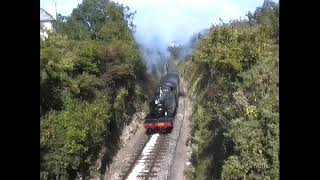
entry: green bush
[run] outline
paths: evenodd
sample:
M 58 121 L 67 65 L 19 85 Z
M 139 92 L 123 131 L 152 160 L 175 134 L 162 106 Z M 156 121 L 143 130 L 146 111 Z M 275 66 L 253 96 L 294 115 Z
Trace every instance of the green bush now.
M 68 169 L 76 170 L 87 163 L 91 163 L 94 159 L 90 159 L 94 149 L 102 143 L 103 137 L 107 135 L 109 131 L 108 126 L 109 121 L 110 121 L 108 113 L 110 106 L 105 101 L 101 100 L 90 104 L 77 101 L 73 102 L 73 106 L 64 111 L 57 112 L 53 111 L 47 114 L 41 122 L 41 137 L 40 142 L 43 155 L 41 164 L 42 174 L 47 176 L 41 178 L 48 179 L 46 178 L 62 175 L 67 177 Z
M 48 38 L 40 43 L 40 87 L 41 93 L 40 98 L 41 122 L 40 151 L 41 164 L 40 173 L 41 179 L 74 179 L 80 175 L 84 178 L 88 178 L 94 172 L 91 172 L 103 144 L 111 151 L 115 151 L 118 146 L 119 134 L 124 124 L 129 122 L 136 109 L 145 102 L 144 90 L 141 86 L 142 81 L 145 77 L 145 68 L 137 45 L 133 38 L 132 23 L 133 14 L 127 8 L 110 1 L 98 0 L 84 0 L 72 13 L 69 17 L 58 16 L 56 32 L 50 33 Z M 112 154 L 103 155 L 110 159 Z
M 279 12 L 278 4 L 266 0 L 262 7 L 257 9 L 254 14 L 248 13 L 249 21 L 231 22 L 220 27 L 213 27 L 208 34 L 201 39 L 190 60 L 179 65 L 180 71 L 187 82 L 191 96 L 195 98 L 192 119 L 192 165 L 188 174 L 191 179 L 279 179 L 279 103 L 278 92 L 279 40 Z

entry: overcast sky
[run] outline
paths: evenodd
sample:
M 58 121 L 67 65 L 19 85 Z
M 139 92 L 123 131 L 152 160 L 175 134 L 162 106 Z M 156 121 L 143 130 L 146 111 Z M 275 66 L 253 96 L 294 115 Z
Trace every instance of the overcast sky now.
M 261 6 L 264 0 L 113 0 L 130 7 L 131 11 L 137 11 L 135 18 L 135 23 L 137 27 L 136 32 L 136 39 L 142 43 L 146 43 L 154 41 L 156 39 L 165 43 L 169 43 L 172 41 L 178 41 L 182 42 L 186 40 L 194 33 L 198 32 L 203 29 L 208 28 L 214 23 L 219 23 L 219 18 L 221 18 L 225 23 L 231 19 L 243 19 L 248 11 L 254 11 L 256 7 Z M 40 0 L 40 6 L 55 17 L 55 3 L 56 1 L 58 14 L 59 13 L 66 16 L 71 14 L 73 8 L 76 8 L 78 4 L 82 2 L 82 0 Z

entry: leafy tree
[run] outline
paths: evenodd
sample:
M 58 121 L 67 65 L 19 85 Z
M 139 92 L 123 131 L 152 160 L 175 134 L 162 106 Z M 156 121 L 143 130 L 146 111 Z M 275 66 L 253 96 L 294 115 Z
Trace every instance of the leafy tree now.
M 191 95 L 195 99 L 192 120 L 192 165 L 187 173 L 191 179 L 279 179 L 279 107 L 278 90 L 279 74 L 278 70 L 279 62 L 279 29 L 279 5 L 270 1 L 266 1 L 253 14 L 249 12 L 248 17 L 249 21 L 233 21 L 228 24 L 212 27 L 207 35 L 202 38 L 189 61 L 180 64 L 180 70 L 190 89 Z
M 167 49 L 170 53 L 173 59 L 177 59 L 181 56 L 181 52 L 182 48 L 179 46 L 169 46 Z
M 119 141 L 119 134 L 124 124 L 129 122 L 134 113 L 145 101 L 145 92 L 141 85 L 145 76 L 145 66 L 142 61 L 138 47 L 133 37 L 133 28 L 132 20 L 134 13 L 130 12 L 128 8 L 106 0 L 85 0 L 68 17 L 58 16 L 56 25 L 57 31 L 49 34 L 48 38 L 40 41 L 40 88 L 41 92 L 40 99 L 40 119 L 41 125 L 40 152 L 40 173 L 41 179 L 74 179 L 80 176 L 84 178 L 90 177 L 95 172 L 91 169 L 97 159 L 101 147 L 104 143 L 110 152 L 115 152 Z M 111 159 L 112 153 L 107 153 L 107 159 Z

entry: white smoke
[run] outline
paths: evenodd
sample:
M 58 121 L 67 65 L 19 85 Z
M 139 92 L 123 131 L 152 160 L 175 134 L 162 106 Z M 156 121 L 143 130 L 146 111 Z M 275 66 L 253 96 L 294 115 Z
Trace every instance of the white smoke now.
M 187 55 L 192 53 L 192 48 L 187 45 L 189 42 L 191 36 L 203 30 L 208 28 L 212 25 L 220 22 L 220 17 L 225 23 L 232 19 L 238 19 L 245 16 L 248 11 L 254 11 L 256 7 L 260 6 L 263 2 L 252 0 L 245 1 L 229 0 L 114 0 L 117 2 L 130 7 L 131 11 L 136 11 L 134 22 L 136 26 L 136 30 L 135 37 L 141 48 L 143 53 L 144 59 L 148 67 L 150 73 L 155 67 L 158 69 L 164 64 L 166 59 L 169 55 L 167 48 L 174 41 L 176 41 L 187 46 L 183 53 Z

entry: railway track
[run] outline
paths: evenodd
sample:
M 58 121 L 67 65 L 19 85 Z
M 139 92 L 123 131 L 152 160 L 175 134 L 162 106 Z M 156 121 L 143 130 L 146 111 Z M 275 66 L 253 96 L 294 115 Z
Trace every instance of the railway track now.
M 122 170 L 121 174 L 118 176 L 123 180 L 127 179 L 130 173 L 138 161 L 142 152 L 149 140 L 150 140 L 151 136 L 146 136 L 146 138 L 139 144 L 138 144 L 137 148 L 139 150 L 133 153 L 134 154 L 132 159 L 127 162 L 128 165 L 125 166 L 126 170 Z
M 123 180 L 128 179 L 132 179 L 132 177 L 135 177 L 141 179 L 148 179 L 153 177 L 157 177 L 158 170 L 157 172 L 157 170 L 160 166 L 161 160 L 167 151 L 167 148 L 169 144 L 169 140 L 168 135 L 164 134 L 155 134 L 148 136 L 148 137 L 145 141 L 144 145 L 132 156 L 133 158 L 126 164 L 128 164 L 122 172 L 119 177 Z M 148 143 L 151 143 L 148 147 L 147 146 Z M 152 139 L 155 142 L 151 142 Z M 140 171 L 138 172 L 132 172 L 134 171 Z

